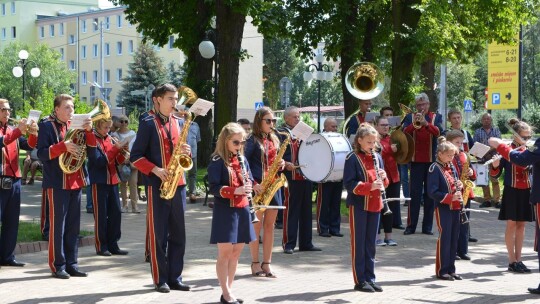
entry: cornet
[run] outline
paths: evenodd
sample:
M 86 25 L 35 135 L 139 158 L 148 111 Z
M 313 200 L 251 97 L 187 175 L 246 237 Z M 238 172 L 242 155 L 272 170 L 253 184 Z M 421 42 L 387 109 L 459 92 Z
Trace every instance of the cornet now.
M 36 123 L 36 127 L 34 128 L 32 127 L 32 123 L 28 123 L 27 121 L 27 131 L 26 136 L 29 132 L 30 134 L 34 133 L 29 131 L 35 131 L 36 135 L 38 131 L 37 122 Z M 19 119 L 9 118 L 8 120 L 12 122 L 14 125 L 18 125 L 19 124 L 21 120 Z

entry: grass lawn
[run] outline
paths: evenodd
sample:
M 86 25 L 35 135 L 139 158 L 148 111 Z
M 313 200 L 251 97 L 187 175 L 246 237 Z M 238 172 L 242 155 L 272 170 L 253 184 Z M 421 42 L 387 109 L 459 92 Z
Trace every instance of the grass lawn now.
M 19 221 L 19 229 L 17 239 L 17 243 L 42 241 L 42 238 L 40 229 L 40 225 L 38 222 L 24 221 Z M 94 235 L 93 231 L 81 230 L 80 232 L 80 236 L 89 236 Z

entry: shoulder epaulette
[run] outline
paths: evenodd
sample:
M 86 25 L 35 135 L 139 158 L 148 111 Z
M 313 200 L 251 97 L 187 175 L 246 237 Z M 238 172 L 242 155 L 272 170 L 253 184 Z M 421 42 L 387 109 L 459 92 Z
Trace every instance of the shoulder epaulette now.
M 440 166 L 436 163 L 438 162 L 435 162 L 431 164 L 429 168 L 429 172 L 432 173 L 430 172 L 434 172 L 435 168 L 435 167 Z
M 355 153 L 356 152 L 352 151 L 348 153 L 346 157 L 346 160 L 350 158 L 351 156 L 355 154 Z
M 222 158 L 218 155 L 215 155 L 212 157 L 212 161 L 217 161 L 221 159 Z

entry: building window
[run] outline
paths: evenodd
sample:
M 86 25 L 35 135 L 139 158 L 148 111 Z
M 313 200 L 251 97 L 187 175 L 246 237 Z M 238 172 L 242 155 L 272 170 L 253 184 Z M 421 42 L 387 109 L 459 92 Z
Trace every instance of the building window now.
M 129 40 L 128 43 L 128 50 L 129 54 L 133 54 L 134 50 L 134 45 L 133 40 Z
M 94 18 L 93 21 L 93 30 L 94 32 L 98 31 L 99 28 L 98 27 L 99 23 L 98 18 Z
M 6 15 L 6 3 L 2 3 L 1 6 L 1 15 L 4 16 Z
M 96 82 L 97 84 L 98 78 L 98 71 L 96 70 L 94 70 L 92 76 L 93 74 L 93 82 Z
M 54 24 L 50 25 L 49 24 L 50 32 L 50 37 L 54 37 L 55 35 L 55 29 Z
M 84 44 L 81 48 L 81 57 L 82 59 L 86 59 L 87 57 L 87 46 L 85 45 Z
M 59 52 L 60 51 L 61 58 L 59 59 L 64 60 L 65 52 L 64 53 L 64 48 L 60 48 Z
M 122 81 L 122 70 L 123 69 L 119 68 L 117 70 L 117 81 L 120 82 Z
M 122 15 L 117 15 L 117 27 L 120 28 L 122 27 Z
M 64 23 L 60 23 L 59 26 L 59 36 L 63 36 L 64 34 Z
M 110 83 L 110 70 L 106 69 L 105 71 L 104 80 L 106 83 Z
M 1 33 L 1 38 L 2 40 L 6 40 L 6 36 L 7 36 L 6 32 L 6 28 L 2 28 Z
M 40 38 L 44 38 L 45 34 L 44 26 L 41 26 L 39 31 L 40 33 Z
M 82 20 L 81 25 L 81 29 L 82 33 L 86 33 L 87 31 L 87 20 Z
M 105 18 L 105 29 L 108 30 L 110 29 L 110 17 L 108 16 L 106 17 Z
M 91 85 L 93 86 L 90 86 L 90 98 L 92 101 L 95 97 L 95 86 Z
M 105 43 L 104 48 L 104 55 L 106 56 L 110 56 L 110 45 L 109 43 Z
M 69 36 L 69 44 L 73 45 L 74 43 L 75 45 L 75 34 L 74 36 L 73 34 Z
M 75 60 L 70 60 L 69 63 L 69 69 L 71 70 L 75 70 L 76 66 L 75 65 Z
M 94 58 L 98 57 L 98 46 L 97 44 L 93 44 L 93 56 Z
M 11 29 L 12 38 L 15 39 L 16 37 L 16 28 L 14 25 Z
M 170 50 L 174 48 L 174 40 L 175 42 L 174 36 L 170 35 L 172 36 L 169 36 L 169 41 L 168 46 Z
M 11 4 L 11 13 L 14 14 L 16 13 L 15 1 L 12 1 Z
M 118 42 L 117 43 L 117 55 L 122 55 L 122 42 L 120 41 Z
M 84 85 L 88 84 L 87 83 L 87 73 L 88 72 L 84 71 L 81 74 L 81 83 Z

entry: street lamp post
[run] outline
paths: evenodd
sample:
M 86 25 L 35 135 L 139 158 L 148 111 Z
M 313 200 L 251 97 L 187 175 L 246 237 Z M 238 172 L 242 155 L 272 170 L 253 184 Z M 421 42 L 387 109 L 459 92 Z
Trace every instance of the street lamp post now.
M 213 94 L 214 108 L 213 112 L 214 124 L 214 137 L 213 142 L 216 143 L 217 141 L 217 137 L 219 133 L 218 129 L 217 116 L 218 104 L 217 100 L 218 96 L 218 88 L 219 66 L 219 51 L 217 41 L 217 30 L 214 23 L 212 25 L 213 28 L 207 31 L 205 39 L 199 44 L 199 51 L 202 57 L 206 59 L 214 59 L 214 90 Z M 214 43 L 209 38 L 209 36 L 213 36 Z
M 12 72 L 14 76 L 18 78 L 22 76 L 22 94 L 23 106 L 24 108 L 25 93 L 26 89 L 25 74 L 26 68 L 29 63 L 31 63 L 36 66 L 32 68 L 30 72 L 31 76 L 35 78 L 40 76 L 41 72 L 36 63 L 32 61 L 28 60 L 29 54 L 27 50 L 21 50 L 18 54 L 19 59 L 17 65 L 18 66 L 13 67 Z M 31 100 L 31 106 L 34 107 L 34 102 L 35 101 Z
M 320 110 L 321 104 L 321 100 L 320 96 L 321 92 L 321 81 L 329 81 L 333 79 L 333 74 L 330 67 L 326 64 L 324 64 L 324 43 L 319 43 L 316 54 L 315 59 L 317 64 L 312 63 L 307 66 L 307 71 L 305 71 L 303 75 L 304 81 L 308 82 L 314 79 L 318 80 L 317 81 L 318 96 L 317 105 L 317 132 L 320 133 L 320 120 L 321 114 Z M 316 69 L 311 73 L 311 68 Z

